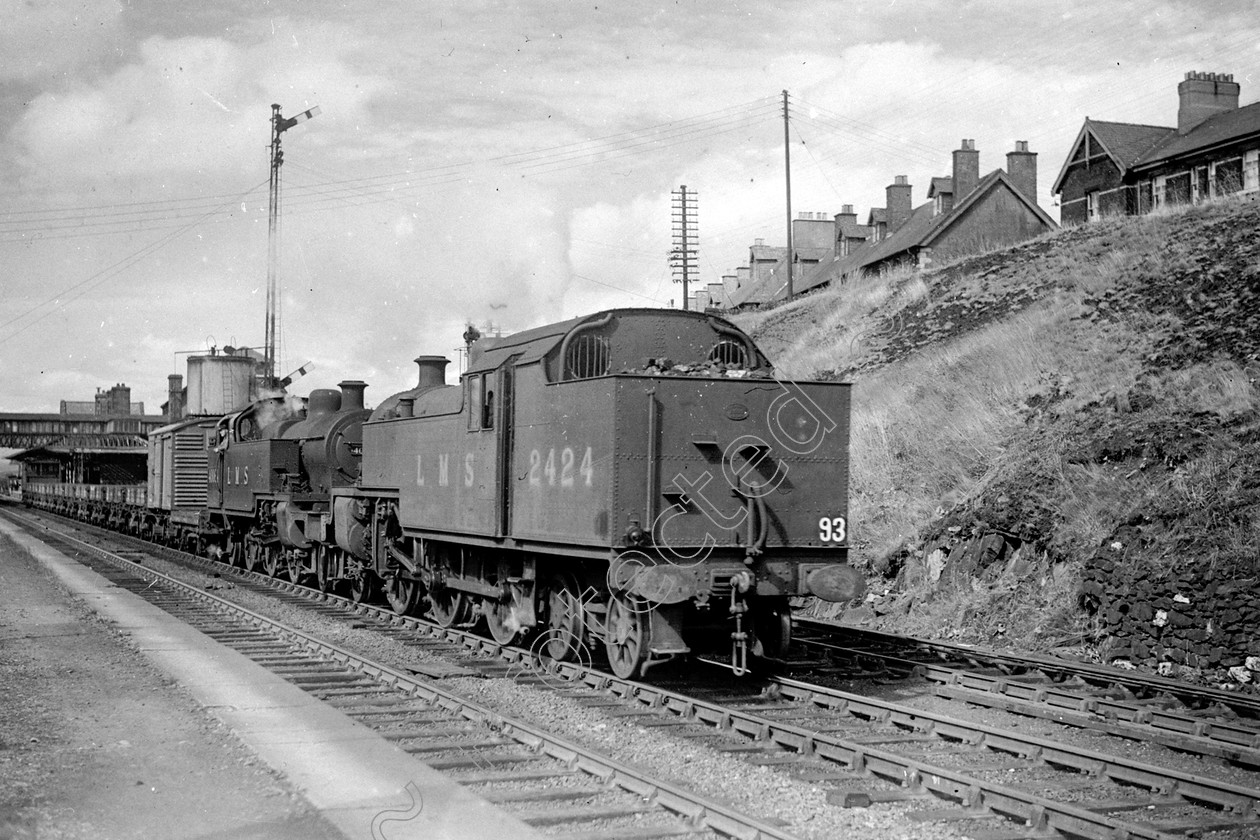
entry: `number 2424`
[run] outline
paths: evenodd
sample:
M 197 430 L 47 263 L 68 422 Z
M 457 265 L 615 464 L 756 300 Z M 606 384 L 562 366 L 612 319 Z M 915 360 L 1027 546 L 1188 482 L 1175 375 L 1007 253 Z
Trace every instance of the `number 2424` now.
M 580 478 L 585 486 L 592 486 L 593 475 L 592 450 L 588 445 L 579 466 L 576 462 L 576 454 L 572 447 L 564 447 L 560 452 L 559 467 L 557 471 L 557 454 L 555 448 L 548 449 L 545 459 L 539 449 L 531 449 L 530 454 L 530 468 L 527 481 L 533 486 L 541 486 L 544 480 L 551 487 L 559 483 L 562 488 L 574 486 L 576 478 Z

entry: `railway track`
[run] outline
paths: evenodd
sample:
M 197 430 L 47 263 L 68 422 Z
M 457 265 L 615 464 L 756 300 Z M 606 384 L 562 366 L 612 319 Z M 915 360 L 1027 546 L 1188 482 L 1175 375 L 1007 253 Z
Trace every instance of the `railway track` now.
M 623 681 L 587 667 L 540 662 L 527 649 L 506 647 L 469 633 L 394 616 L 391 612 L 233 569 L 234 575 L 320 609 L 360 616 L 401 641 L 453 656 L 458 667 L 471 667 L 489 676 L 513 676 L 612 717 L 666 730 L 752 764 L 777 767 L 797 778 L 829 787 L 829 801 L 848 806 L 903 801 L 916 819 L 964 825 L 970 837 L 987 838 L 1063 836 L 1104 837 L 1173 837 L 1210 830 L 1230 832 L 1224 836 L 1260 836 L 1260 796 L 1256 783 L 1242 784 L 1129 759 L 1113 753 L 1066 745 L 1053 740 L 782 677 L 759 682 L 729 682 L 699 697 L 693 683 L 682 681 L 681 689 Z M 1127 733 L 1096 725 L 1095 729 L 1196 752 L 1246 765 L 1254 756 L 1256 731 L 1240 724 L 1234 736 L 1224 736 L 1225 727 L 1206 726 L 1171 743 L 1166 718 L 1126 721 Z M 1107 721 L 1097 706 L 1066 709 L 1068 691 L 1046 692 L 1045 707 L 1059 711 L 1037 716 L 1058 722 L 1057 713 Z M 975 688 L 954 669 L 953 683 L 937 685 L 937 696 L 966 702 Z M 985 701 L 1007 695 L 985 689 Z M 910 670 L 923 674 L 930 670 L 920 661 Z M 1248 746 L 1228 744 L 1249 734 Z
M 1071 663 L 1035 655 L 1022 657 L 917 639 L 905 639 L 807 620 L 805 648 L 827 655 L 827 667 L 859 663 L 866 674 L 873 663 L 883 672 L 903 677 L 919 677 L 933 685 L 936 696 L 1027 717 L 1049 720 L 1068 726 L 1099 731 L 1260 769 L 1260 697 L 1239 694 L 1083 663 Z
M 135 560 L 63 532 L 43 530 L 38 533 L 42 540 L 71 554 L 116 585 L 134 593 L 380 733 L 386 739 L 533 826 L 564 840 L 732 837 L 750 840 L 790 840 L 791 834 L 725 805 L 649 776 L 629 766 L 409 674 L 370 659 L 152 569 Z
M 1151 674 L 1033 654 L 1015 654 L 938 641 L 913 638 L 843 626 L 814 619 L 797 617 L 794 623 L 794 642 L 837 665 L 860 666 L 880 672 L 902 675 L 917 671 L 926 678 L 943 684 L 953 682 L 954 675 L 964 669 L 988 671 L 993 677 L 993 682 L 982 685 L 986 691 L 995 691 L 990 686 L 1005 678 L 1028 677 L 1030 681 L 1061 683 L 1070 680 L 1106 691 L 1125 694 L 1138 700 L 1171 699 L 1187 709 L 1201 712 L 1221 709 L 1236 717 L 1260 721 L 1260 694 L 1227 691 L 1191 684 Z

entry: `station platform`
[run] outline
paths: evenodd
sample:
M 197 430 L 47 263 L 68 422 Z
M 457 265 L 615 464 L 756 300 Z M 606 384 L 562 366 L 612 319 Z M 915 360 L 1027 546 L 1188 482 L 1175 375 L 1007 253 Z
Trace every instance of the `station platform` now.
M 540 837 L 537 831 L 447 779 L 368 728 L 22 531 L 0 511 L 0 666 L 6 674 L 0 689 L 1 775 L 21 783 L 0 796 L 0 836 L 218 838 L 372 838 L 385 829 L 388 839 L 467 840 Z

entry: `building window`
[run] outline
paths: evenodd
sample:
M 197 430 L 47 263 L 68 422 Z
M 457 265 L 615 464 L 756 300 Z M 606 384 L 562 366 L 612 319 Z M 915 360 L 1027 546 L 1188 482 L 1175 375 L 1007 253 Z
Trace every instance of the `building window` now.
M 1192 194 L 1191 172 L 1184 172 L 1177 175 L 1167 177 L 1165 183 L 1165 202 L 1170 205 L 1184 205 L 1190 203 Z
M 1229 195 L 1240 191 L 1243 187 L 1243 161 L 1241 157 L 1231 160 L 1218 162 L 1214 165 L 1212 180 L 1213 194 L 1217 196 Z
M 1210 183 L 1207 166 L 1197 166 L 1191 172 L 1190 199 L 1195 203 L 1200 203 L 1210 197 Z
M 1248 192 L 1252 192 L 1260 190 L 1260 150 L 1252 150 L 1245 153 L 1243 157 L 1244 181 L 1244 190 Z
M 1099 191 L 1091 191 L 1086 194 L 1087 204 L 1087 219 L 1090 221 L 1095 221 L 1100 217 L 1099 206 Z

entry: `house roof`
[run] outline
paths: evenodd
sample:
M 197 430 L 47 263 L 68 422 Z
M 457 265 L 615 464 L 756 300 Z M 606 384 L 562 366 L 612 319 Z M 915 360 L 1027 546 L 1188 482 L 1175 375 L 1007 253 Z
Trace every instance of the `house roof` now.
M 1052 195 L 1061 192 L 1062 183 L 1068 170 L 1076 160 L 1077 151 L 1087 135 L 1091 135 L 1122 172 L 1126 172 L 1151 150 L 1166 139 L 1170 134 L 1175 135 L 1177 129 L 1168 127 L 1092 120 L 1087 116 L 1051 188 Z
M 879 223 L 887 223 L 887 217 L 886 208 L 871 208 L 868 215 L 868 225 L 873 225 Z
M 1143 158 L 1147 153 L 1170 135 L 1176 133 L 1176 128 L 1098 121 L 1092 121 L 1087 119 L 1086 123 L 1098 141 L 1116 161 L 1121 168 L 1128 168 Z
M 1174 129 L 1137 162 L 1133 168 L 1145 168 L 1182 155 L 1240 139 L 1249 135 L 1260 134 L 1260 102 L 1213 115 L 1184 134 L 1178 134 Z
M 946 176 L 938 176 L 931 179 L 927 195 L 928 198 L 934 198 L 937 194 L 942 193 L 953 194 L 953 181 L 952 177 Z
M 1183 134 L 1173 127 L 1098 121 L 1086 119 L 1052 187 L 1052 193 L 1059 194 L 1067 171 L 1075 161 L 1076 153 L 1087 133 L 1092 135 L 1116 164 L 1123 174 L 1133 170 L 1150 168 L 1177 157 L 1260 133 L 1260 102 L 1213 115 Z
M 881 262 L 899 254 L 923 247 L 928 247 L 966 213 L 973 206 L 983 200 L 984 196 L 1003 183 L 1026 206 L 1036 214 L 1049 229 L 1058 227 L 1051 217 L 1013 184 L 1004 170 L 997 169 L 983 177 L 974 189 L 948 212 L 936 214 L 934 202 L 928 202 L 915 209 L 908 220 L 885 239 L 859 252 L 858 267 L 867 267 Z
M 786 246 L 774 246 L 762 244 L 755 244 L 750 247 L 750 257 L 754 260 L 762 261 L 775 260 L 781 260 L 785 255 L 787 251 Z
M 773 268 L 758 280 L 746 283 L 730 293 L 726 302 L 727 308 L 733 308 L 749 303 L 759 303 L 772 300 L 786 293 L 786 258 L 780 258 Z
M 837 216 L 838 228 L 838 237 L 853 238 L 860 238 L 864 239 L 870 234 L 870 227 L 866 225 L 861 225 L 856 222 L 856 214 L 842 214 Z

